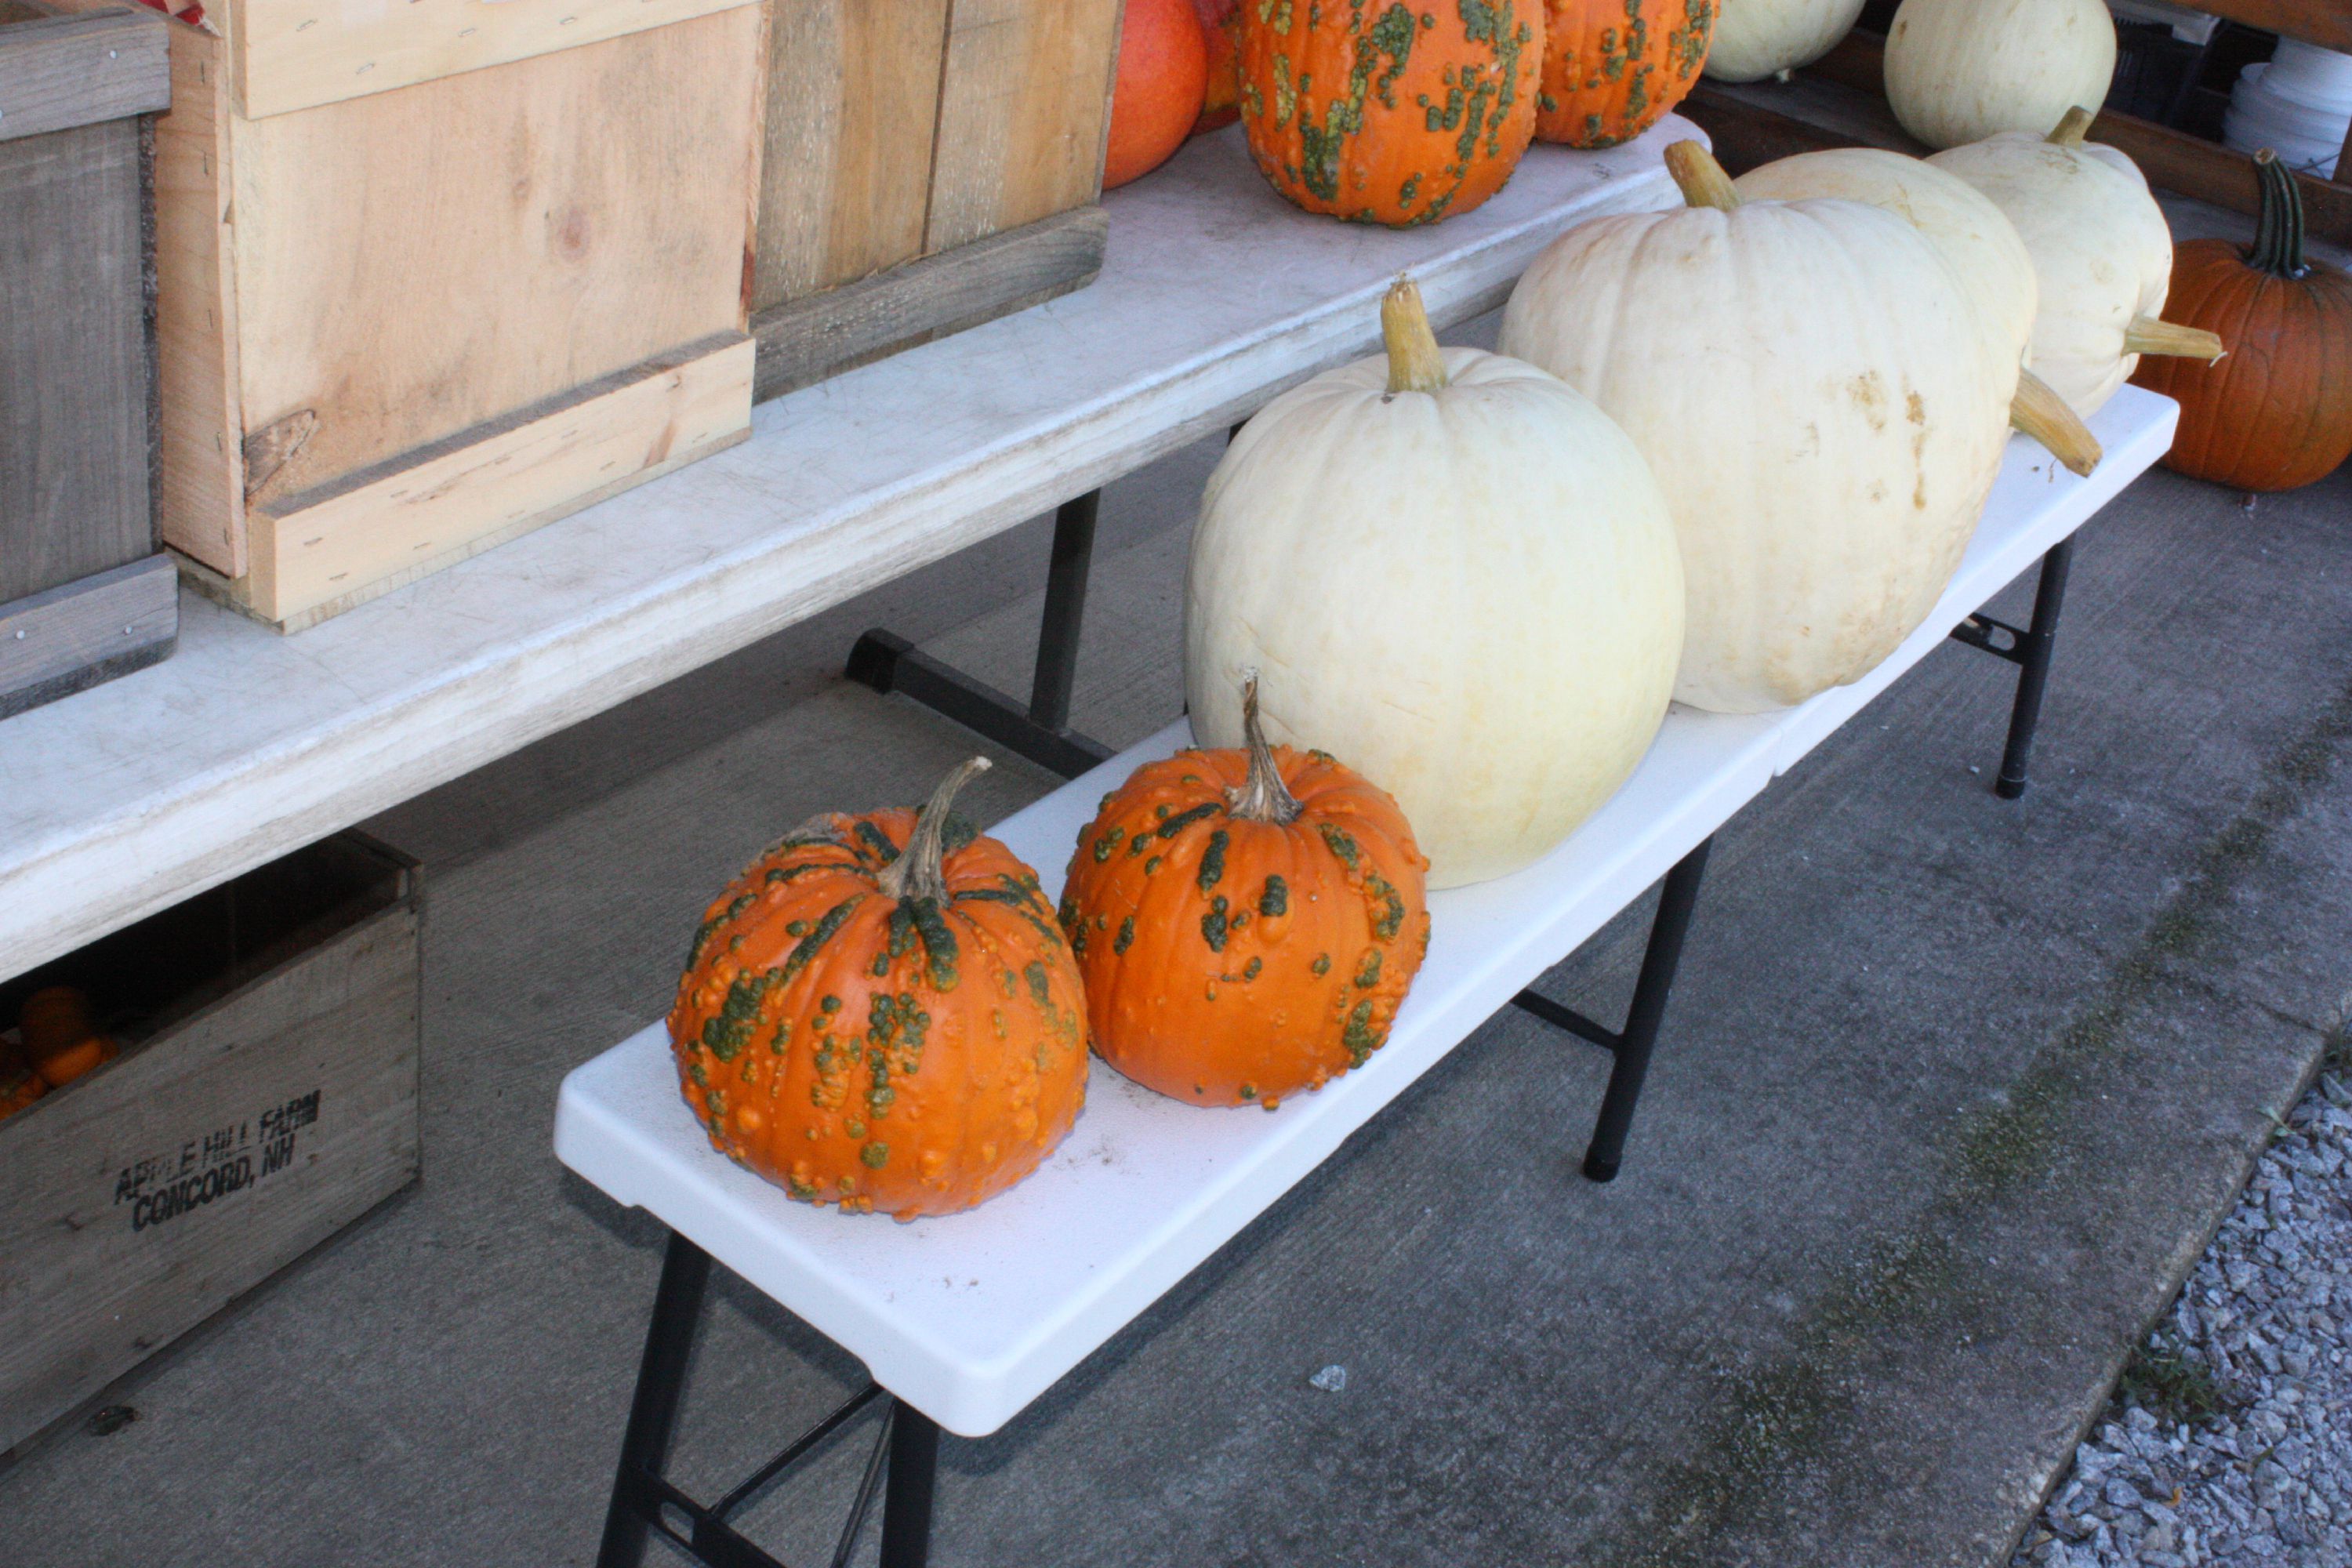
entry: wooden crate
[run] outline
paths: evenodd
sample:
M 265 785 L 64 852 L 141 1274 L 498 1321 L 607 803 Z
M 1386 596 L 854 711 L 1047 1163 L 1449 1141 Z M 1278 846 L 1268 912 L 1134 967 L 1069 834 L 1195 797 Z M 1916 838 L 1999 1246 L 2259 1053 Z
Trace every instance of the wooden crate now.
M 1727 167 L 1737 174 L 1762 162 L 1828 145 L 1874 145 L 1916 154 L 1927 151 L 1897 123 L 1884 93 L 1884 37 L 1857 29 L 1822 59 L 1793 73 L 1790 81 L 1735 85 L 1706 80 L 1681 111 L 1707 131 Z M 2249 155 L 2168 127 L 2113 110 L 2101 112 L 2088 135 L 2131 155 L 2153 185 L 2250 215 L 2257 210 L 2257 181 Z M 2341 0 L 2182 0 L 2195 9 L 2339 50 L 2352 51 L 2352 5 Z M 2296 174 L 2310 233 L 2340 245 L 2352 245 L 2352 135 L 2332 179 Z
M 0 718 L 152 662 L 170 653 L 178 629 L 174 574 L 159 552 L 153 502 L 153 327 L 147 303 L 149 120 L 169 99 L 163 19 L 143 9 L 73 16 L 35 0 L 0 0 L 0 293 L 8 307 L 0 310 Z
M 0 1163 L 9 1201 L 0 1207 L 0 1452 L 18 1447 L 153 1352 L 413 1180 L 418 1169 L 418 887 L 414 864 L 356 834 L 326 840 L 0 987 L 0 1019 L 16 1020 L 24 996 L 43 984 L 79 984 L 126 1043 L 122 1056 L 0 1122 Z
M 1118 32 L 1120 0 L 781 0 L 769 36 L 765 132 L 751 293 L 752 331 L 759 342 L 758 395 L 764 398 L 1085 285 L 1099 271 L 1107 226 L 1097 201 Z
M 745 259 L 760 150 L 764 13 L 749 0 L 412 0 L 397 5 L 325 5 L 315 0 L 221 0 L 203 27 L 170 23 L 173 109 L 157 121 L 156 174 L 164 539 L 195 563 L 206 591 L 289 631 L 740 439 L 747 433 L 752 352 L 745 331 Z

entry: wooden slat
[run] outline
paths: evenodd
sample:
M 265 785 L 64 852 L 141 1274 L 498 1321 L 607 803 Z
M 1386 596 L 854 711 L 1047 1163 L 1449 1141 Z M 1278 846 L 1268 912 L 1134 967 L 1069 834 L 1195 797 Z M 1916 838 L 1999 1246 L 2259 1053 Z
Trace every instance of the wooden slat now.
M 307 412 L 316 418 L 309 437 L 256 495 L 268 504 L 578 389 L 716 333 L 742 331 L 748 184 L 757 153 L 761 12 L 740 7 L 661 28 L 261 121 L 231 120 L 241 440 Z
M 312 492 L 292 496 L 252 514 L 253 569 L 235 595 L 238 606 L 292 631 L 738 441 L 748 434 L 754 350 L 748 338 L 730 335 L 615 375 L 549 409 L 528 411 Z
M 2352 6 L 2340 0 L 2184 0 L 2195 9 L 2342 51 L 2352 51 Z
M 0 1213 L 0 1449 L 20 1442 L 415 1178 L 417 1168 L 417 912 L 412 900 L 383 910 L 0 1125 L 0 1167 L 10 1174 L 9 1202 Z M 315 1120 L 280 1119 L 285 1107 L 315 1094 Z
M 359 5 L 328 0 L 233 0 L 234 86 L 241 113 L 255 119 L 370 94 L 633 33 L 750 4 L 757 0 L 406 0 L 393 5 Z
M 2251 215 L 2258 209 L 2258 187 L 2252 163 L 2248 155 L 2126 114 L 2104 112 L 2089 132 L 2091 139 L 2116 146 L 2131 156 L 2154 185 Z M 2298 174 L 2295 178 L 2304 199 L 2308 232 L 2340 245 L 2352 245 L 2352 185 Z
M 0 719 L 154 662 L 171 652 L 177 634 L 177 573 L 168 554 L 159 553 L 0 605 Z
M 163 110 L 170 100 L 164 18 L 151 10 L 126 7 L 78 15 L 59 13 L 20 20 L 0 20 L 0 142 L 65 129 Z
M 921 254 L 950 0 L 790 0 L 772 15 L 752 309 L 757 311 L 871 274 Z
M 924 251 L 932 254 L 1085 204 L 1098 195 L 1110 84 L 1116 62 L 1120 0 L 953 0 Z
M 138 559 L 155 550 L 149 457 L 149 354 L 143 289 L 143 158 L 137 119 L 99 121 L 0 144 L 0 604 Z
M 1084 287 L 1100 269 L 1108 231 L 1107 217 L 1099 205 L 1089 205 L 1008 232 L 975 240 L 940 255 L 915 259 L 870 278 L 781 305 L 754 318 L 751 328 L 759 351 L 755 398 L 764 400 L 866 363 Z

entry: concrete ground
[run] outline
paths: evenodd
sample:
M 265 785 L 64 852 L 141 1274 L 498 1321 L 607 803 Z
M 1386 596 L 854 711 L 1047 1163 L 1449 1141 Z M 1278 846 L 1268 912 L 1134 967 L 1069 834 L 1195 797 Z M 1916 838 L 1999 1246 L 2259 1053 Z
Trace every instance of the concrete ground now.
M 2259 506 L 2158 471 L 2084 532 L 2031 795 L 1993 798 L 2011 669 L 1957 644 L 1938 652 L 1731 825 L 1719 841 L 1623 1177 L 1599 1188 L 1575 1173 L 1606 1060 L 1511 1011 L 1499 1016 L 1243 1237 L 996 1437 L 944 1443 L 935 1561 L 944 1568 L 1549 1564 L 1983 1565 L 2002 1560 L 2124 1357 L 2203 1247 L 2266 1129 L 2300 1089 L 2352 984 L 2352 474 Z M 1015 689 L 1024 685 L 1046 534 L 1034 523 L 467 777 L 371 825 L 427 867 L 423 1182 L 114 1390 L 141 1419 L 105 1436 L 74 1426 L 0 1471 L 10 1564 L 572 1564 L 591 1560 L 658 1263 L 657 1227 L 563 1173 L 548 1150 L 559 1078 L 667 1007 L 684 937 L 710 892 L 777 829 L 816 810 L 909 802 L 972 742 L 946 722 L 838 679 L 855 633 L 886 623 Z M 1076 710 L 1083 728 L 1123 744 L 1179 710 L 1179 590 L 1189 519 L 1214 447 L 1188 450 L 1109 491 Z M 672 1472 L 705 1497 L 723 1489 L 852 1384 L 849 1359 L 731 1280 L 705 1327 Z M 846 1447 L 761 1502 L 747 1528 L 793 1564 L 824 1561 L 860 1455 Z M 1629 989 L 1642 930 L 1630 917 L 1561 965 L 1548 989 L 1608 1016 Z M 1007 812 L 1055 781 L 1010 761 L 974 786 L 974 816 Z

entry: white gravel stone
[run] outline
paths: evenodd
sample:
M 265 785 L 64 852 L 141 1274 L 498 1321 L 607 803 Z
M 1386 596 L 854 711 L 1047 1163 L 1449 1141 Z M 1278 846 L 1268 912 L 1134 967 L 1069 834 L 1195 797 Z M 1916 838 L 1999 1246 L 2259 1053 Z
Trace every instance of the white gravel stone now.
M 2226 1408 L 2205 1422 L 2189 1422 L 2181 1413 L 2131 1405 L 2078 1446 L 2074 1468 L 2024 1536 L 2012 1568 L 2347 1568 L 2352 1560 L 2352 1088 L 2342 1070 L 2327 1073 L 2275 1132 L 2246 1192 L 2145 1348 L 2153 1356 L 2179 1356 L 2219 1388 Z

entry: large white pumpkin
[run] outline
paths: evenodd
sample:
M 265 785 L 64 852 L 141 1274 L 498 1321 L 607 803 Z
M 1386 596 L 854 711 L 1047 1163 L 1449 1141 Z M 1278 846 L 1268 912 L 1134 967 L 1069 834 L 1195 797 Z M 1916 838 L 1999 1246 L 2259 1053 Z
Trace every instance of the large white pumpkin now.
M 1786 707 L 1867 673 L 1924 620 L 1956 570 L 1999 467 L 2008 426 L 2004 379 L 1975 305 L 1943 254 L 1906 221 L 1851 201 L 1742 202 L 1704 149 L 1684 142 L 1667 153 L 1692 207 L 1600 219 L 1568 232 L 1541 254 L 1516 288 L 1506 312 L 1502 345 L 1582 389 L 1633 436 L 1665 489 L 1682 544 L 1690 604 L 1677 699 L 1711 710 L 1757 711 Z
M 2035 372 L 2085 418 L 2101 407 L 2130 374 L 2143 349 L 2200 353 L 2203 339 L 2218 353 L 2219 340 L 2172 327 L 2158 319 L 2168 289 L 2173 250 L 2168 226 L 2137 165 L 2117 149 L 2079 141 L 2085 116 L 2072 113 L 2053 137 L 2011 132 L 1938 153 L 1928 162 L 1965 181 L 1992 201 L 2012 223 L 2033 261 L 2040 293 L 2029 357 Z
M 2015 227 L 1993 202 L 1958 177 L 1921 160 L 1894 152 L 1867 148 L 1839 148 L 1798 154 L 1751 170 L 1734 183 L 1743 200 L 1842 199 L 1862 202 L 1902 216 L 1942 250 L 1979 306 L 2010 397 L 2012 426 L 2040 441 L 2077 473 L 2088 475 L 2101 457 L 2099 445 L 2059 395 L 2027 368 L 2039 291 L 2032 258 Z
M 2045 135 L 2075 105 L 2095 110 L 2106 97 L 2116 59 L 2116 34 L 2105 0 L 1903 0 L 1887 36 L 1885 58 L 1885 89 L 1890 104 L 1906 130 L 1932 147 L 1948 148 L 2009 131 Z
M 1704 75 L 1729 82 L 1751 82 L 1812 62 L 1825 54 L 1853 30 L 1865 0 L 1721 0 Z
M 1265 731 L 1272 741 L 1327 750 L 1395 795 L 1430 862 L 1431 886 L 1452 886 L 1505 875 L 1539 858 L 1598 808 L 1634 769 L 1664 718 L 1683 638 L 1684 578 L 1664 499 L 1633 442 L 1586 398 L 1537 367 L 1471 349 L 1438 350 L 1411 285 L 1401 281 L 1382 312 L 1390 353 L 1318 376 L 1270 403 L 1236 437 L 1207 485 L 1187 576 L 1185 667 L 1192 731 L 1205 747 L 1242 744 L 1242 671 L 1258 669 Z

